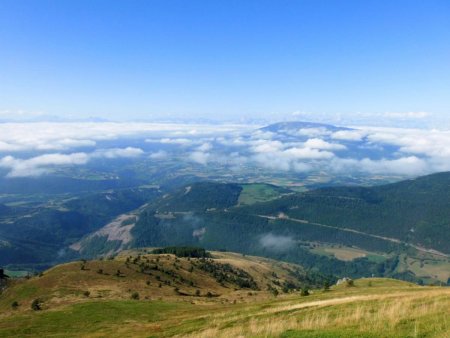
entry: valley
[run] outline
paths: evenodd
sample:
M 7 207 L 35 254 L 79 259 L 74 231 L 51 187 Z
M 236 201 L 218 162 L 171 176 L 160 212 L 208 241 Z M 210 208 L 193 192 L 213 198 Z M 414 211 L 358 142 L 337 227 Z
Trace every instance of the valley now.
M 348 187 L 325 188 L 299 193 L 286 188 L 263 183 L 245 184 L 199 181 L 180 186 L 160 187 L 149 186 L 74 196 L 53 197 L 48 204 L 34 206 L 6 206 L 0 231 L 1 244 L 0 249 L 8 259 L 8 270 L 41 270 L 59 262 L 82 258 L 106 257 L 121 250 L 152 246 L 188 245 L 205 247 L 212 250 L 225 250 L 283 260 L 338 277 L 393 277 L 415 282 L 446 284 L 450 277 L 447 237 L 450 223 L 445 188 L 450 176 L 447 172 L 392 184 L 370 188 Z M 400 208 L 403 216 L 401 220 L 396 218 Z M 418 193 L 422 199 L 415 199 Z M 79 226 L 86 223 L 85 229 Z

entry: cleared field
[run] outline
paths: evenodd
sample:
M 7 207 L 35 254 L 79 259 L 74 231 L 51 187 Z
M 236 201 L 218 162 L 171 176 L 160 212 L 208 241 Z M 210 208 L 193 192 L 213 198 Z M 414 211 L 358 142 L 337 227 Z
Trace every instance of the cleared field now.
M 326 244 L 320 243 L 313 243 L 313 247 L 311 250 L 312 252 L 323 255 L 332 256 L 340 260 L 349 261 L 353 260 L 357 258 L 366 257 L 370 260 L 378 262 L 386 259 L 383 255 L 379 254 L 356 248 L 339 245 Z
M 243 205 L 249 205 L 261 202 L 269 201 L 277 198 L 284 193 L 289 191 L 273 185 L 256 183 L 254 184 L 248 184 L 242 185 L 243 189 L 239 197 L 238 204 Z
M 434 257 L 433 259 L 429 258 L 402 257 L 399 264 L 398 270 L 401 271 L 409 270 L 413 272 L 416 276 L 425 280 L 437 280 L 443 283 L 447 283 L 450 277 L 450 261 L 447 259 Z

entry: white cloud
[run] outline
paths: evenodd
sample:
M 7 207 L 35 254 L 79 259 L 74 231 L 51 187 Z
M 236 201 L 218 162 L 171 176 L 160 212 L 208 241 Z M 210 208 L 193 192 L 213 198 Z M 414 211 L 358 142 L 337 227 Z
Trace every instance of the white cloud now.
M 169 138 L 163 138 L 159 140 L 160 143 L 167 144 L 173 144 L 184 145 L 188 145 L 192 143 L 193 141 L 189 139 L 183 138 L 177 138 L 173 139 Z M 149 142 L 151 141 L 146 141 Z
M 317 149 L 328 150 L 345 150 L 346 146 L 340 144 L 334 143 L 330 143 L 322 139 L 316 138 L 312 138 L 314 139 L 308 139 L 303 145 L 307 148 Z
M 113 148 L 109 149 L 99 150 L 92 154 L 92 156 L 96 157 L 113 158 L 131 158 L 140 156 L 145 153 L 142 149 L 133 147 L 128 147 L 126 148 Z
M 259 242 L 262 247 L 273 251 L 285 251 L 290 249 L 295 245 L 295 241 L 292 237 L 280 235 L 277 235 L 270 233 L 263 235 L 259 238 Z
M 387 112 L 383 114 L 385 118 L 400 119 L 423 119 L 429 117 L 431 114 L 427 112 Z
M 340 130 L 331 134 L 331 138 L 336 139 L 334 140 L 353 141 L 360 141 L 364 138 L 366 134 L 364 131 L 360 130 Z
M 164 151 L 159 151 L 152 153 L 148 156 L 152 159 L 163 159 L 168 157 L 168 153 Z
M 5 153 L 23 151 L 56 151 L 67 150 L 82 147 L 95 147 L 98 141 L 113 140 L 138 136 L 151 142 L 161 142 L 183 144 L 188 144 L 193 136 L 197 138 L 211 136 L 228 136 L 246 131 L 253 130 L 253 126 L 225 124 L 219 125 L 181 124 L 159 123 L 125 123 L 105 122 L 97 123 L 93 122 L 73 123 L 40 122 L 32 123 L 0 123 L 0 151 Z
M 77 157 L 72 154 L 85 154 L 88 161 L 94 158 L 136 157 L 145 154 L 141 148 L 127 147 L 94 150 L 98 147 L 104 147 L 108 140 L 125 140 L 132 137 L 134 146 L 136 140 L 145 140 L 156 144 L 151 147 L 158 147 L 157 143 L 181 145 L 179 151 L 192 161 L 206 165 L 212 162 L 233 166 L 236 170 L 244 164 L 275 170 L 304 172 L 314 170 L 322 170 L 330 173 L 341 172 L 352 172 L 409 175 L 413 175 L 445 170 L 450 170 L 450 131 L 414 129 L 359 127 L 359 129 L 331 132 L 322 128 L 293 129 L 294 134 L 287 141 L 275 133 L 253 130 L 254 126 L 222 125 L 186 125 L 143 123 L 0 123 L 0 152 L 4 155 L 0 163 L 3 168 L 10 169 L 10 175 L 33 175 L 39 175 L 61 165 L 77 165 L 83 157 Z M 148 158 L 161 159 L 170 156 L 162 150 L 154 149 Z M 16 153 L 28 151 L 40 151 L 27 160 Z M 405 116 L 420 117 L 420 113 L 409 113 Z M 59 155 L 55 157 L 40 157 L 47 155 Z M 305 143 L 304 136 L 310 137 Z M 348 147 L 352 152 L 345 152 Z M 345 140 L 345 145 L 339 142 Z
M 7 156 L 0 159 L 0 167 L 11 169 L 10 170 L 7 176 L 12 177 L 38 176 L 47 172 L 52 168 L 50 167 L 65 165 L 79 165 L 86 164 L 90 157 L 85 153 L 57 154 L 47 154 L 38 156 L 24 160 L 15 158 L 11 156 Z
M 197 147 L 197 150 L 203 152 L 204 152 L 208 151 L 212 149 L 212 147 L 211 143 L 203 143 L 201 146 Z
M 189 156 L 190 159 L 195 162 L 204 165 L 206 165 L 210 157 L 210 154 L 208 153 L 203 152 L 199 151 L 194 151 L 196 152 L 192 152 Z
M 295 133 L 291 133 L 294 134 L 295 134 L 299 136 L 316 137 L 325 136 L 330 134 L 330 131 L 323 127 L 319 128 L 304 128 L 300 129 Z
M 284 156 L 294 159 L 329 159 L 333 157 L 334 153 L 327 151 L 322 151 L 318 149 L 308 148 L 309 147 L 304 148 L 294 147 L 295 148 L 290 148 L 280 153 L 283 157 Z
M 9 155 L 0 159 L 0 166 L 9 170 L 7 177 L 19 177 L 38 176 L 50 172 L 53 167 L 64 166 L 83 165 L 94 158 L 116 158 L 123 157 L 127 158 L 134 157 L 144 154 L 142 150 L 137 148 L 128 147 L 123 149 L 117 148 L 116 149 L 100 150 L 89 154 L 82 152 L 66 154 L 56 153 L 41 155 L 26 159 L 19 159 Z

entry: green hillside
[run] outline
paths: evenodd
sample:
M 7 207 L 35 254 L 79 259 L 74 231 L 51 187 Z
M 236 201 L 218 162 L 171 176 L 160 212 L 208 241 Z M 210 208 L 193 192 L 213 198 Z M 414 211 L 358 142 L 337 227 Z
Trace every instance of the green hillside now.
M 450 173 L 441 173 L 388 185 L 367 188 L 357 187 L 346 187 L 328 188 L 287 196 L 271 202 L 250 207 L 246 212 L 268 215 L 277 215 L 281 212 L 292 218 L 323 224 L 339 228 L 348 228 L 371 234 L 387 237 L 441 251 L 450 254 Z
M 423 287 L 391 279 L 369 278 L 330 287 L 312 283 L 303 269 L 297 266 L 257 257 L 244 257 L 240 254 L 212 252 L 210 258 L 179 257 L 169 254 L 154 254 L 147 250 L 127 251 L 110 260 L 81 261 L 57 266 L 31 279 L 13 280 L 0 295 L 0 336 L 5 337 L 88 337 L 238 337 L 446 337 L 450 332 L 450 289 L 439 287 Z M 186 255 L 185 247 L 179 254 Z
M 127 211 L 132 210 L 155 198 L 160 194 L 156 189 L 148 189 L 134 188 L 84 195 L 74 198 L 61 198 L 46 204 L 33 207 L 5 207 L 9 212 L 0 212 L 0 265 L 7 265 L 46 266 L 76 257 L 66 247 L 86 235 L 104 225 L 118 215 Z

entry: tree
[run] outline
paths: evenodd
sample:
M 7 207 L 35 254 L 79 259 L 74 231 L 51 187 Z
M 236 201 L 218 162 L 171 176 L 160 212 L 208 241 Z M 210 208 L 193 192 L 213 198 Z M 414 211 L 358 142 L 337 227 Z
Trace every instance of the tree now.
M 41 305 L 41 301 L 39 299 L 35 299 L 31 304 L 31 309 L 35 311 L 38 311 L 42 309 Z
M 347 279 L 345 283 L 346 287 L 354 287 L 354 281 L 351 279 Z

